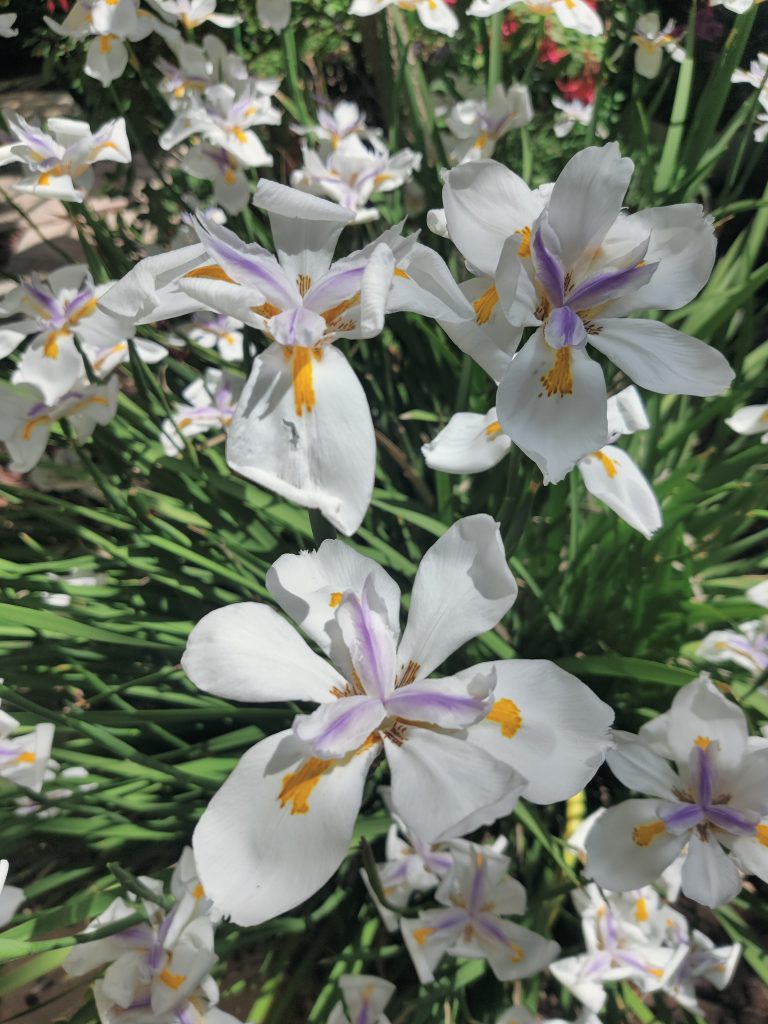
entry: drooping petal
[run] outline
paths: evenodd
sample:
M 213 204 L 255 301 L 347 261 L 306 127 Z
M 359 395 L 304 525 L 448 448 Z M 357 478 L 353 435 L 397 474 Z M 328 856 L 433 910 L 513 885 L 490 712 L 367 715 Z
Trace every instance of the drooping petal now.
M 202 690 L 230 699 L 246 702 L 305 700 L 319 703 L 332 700 L 331 689 L 344 689 L 346 682 L 326 661 L 312 651 L 294 628 L 268 605 L 247 602 L 228 606 L 209 613 L 192 629 L 182 661 L 182 667 L 191 680 Z
M 658 801 L 651 799 L 631 799 L 608 809 L 596 820 L 585 841 L 587 857 L 586 874 L 602 887 L 616 891 L 624 891 L 655 882 L 681 851 L 688 839 L 687 833 L 676 835 L 668 833 L 658 814 Z
M 527 780 L 523 796 L 534 803 L 548 804 L 567 799 L 581 790 L 594 775 L 611 743 L 610 729 L 613 719 L 613 711 L 578 679 L 550 662 L 541 660 L 511 660 L 485 663 L 457 674 L 463 680 L 477 672 L 483 673 L 493 667 L 496 677 L 493 705 L 487 717 L 469 729 L 468 739 L 495 758 L 509 764 Z
M 682 870 L 682 891 L 689 898 L 709 907 L 717 907 L 734 899 L 740 891 L 742 884 L 741 875 L 734 861 L 713 837 L 703 839 L 698 832 L 693 832 L 690 837 L 687 854 Z
M 290 351 L 275 343 L 257 358 L 234 414 L 227 442 L 227 460 L 231 468 L 254 482 L 304 506 L 319 509 L 332 524 L 347 535 L 354 533 L 366 513 L 373 488 L 375 464 L 375 441 L 367 398 L 356 376 L 343 355 L 330 345 L 318 351 L 296 348 Z
M 422 453 L 428 466 L 436 470 L 451 473 L 472 473 L 484 471 L 498 464 L 511 447 L 511 440 L 502 432 L 494 407 L 485 415 L 477 413 L 455 413 L 446 426 L 428 443 L 422 446 Z
M 679 394 L 707 396 L 720 394 L 728 388 L 735 375 L 725 357 L 715 348 L 657 321 L 642 319 L 606 319 L 598 321 L 598 332 L 590 336 L 590 343 L 605 355 L 635 383 L 649 390 L 664 394 Z
M 636 464 L 624 450 L 608 445 L 579 461 L 578 467 L 588 491 L 602 501 L 626 522 L 648 539 L 662 524 L 661 509 L 651 486 Z
M 238 925 L 257 925 L 296 906 L 313 894 L 333 875 L 347 852 L 362 797 L 364 780 L 378 749 L 377 743 L 340 761 L 328 762 L 307 755 L 306 749 L 288 730 L 269 737 L 249 750 L 206 808 L 193 834 L 193 848 L 200 878 L 207 896 Z
M 427 676 L 461 645 L 496 625 L 511 607 L 517 597 L 517 584 L 507 564 L 498 524 L 487 514 L 478 514 L 458 521 L 428 550 L 421 562 L 414 582 L 408 621 L 398 652 L 400 669 L 411 681 Z
M 524 780 L 512 769 L 462 738 L 421 728 L 409 728 L 402 743 L 386 738 L 384 742 L 392 780 L 392 803 L 397 814 L 414 834 L 427 843 L 455 836 L 464 835 L 483 824 L 489 824 L 510 812 L 524 786 Z
M 602 447 L 607 439 L 606 394 L 603 371 L 583 350 L 568 348 L 554 349 L 547 345 L 540 330 L 524 345 L 506 371 L 498 389 L 497 410 L 502 427 L 510 437 L 541 469 L 545 483 L 560 481 L 581 457 Z

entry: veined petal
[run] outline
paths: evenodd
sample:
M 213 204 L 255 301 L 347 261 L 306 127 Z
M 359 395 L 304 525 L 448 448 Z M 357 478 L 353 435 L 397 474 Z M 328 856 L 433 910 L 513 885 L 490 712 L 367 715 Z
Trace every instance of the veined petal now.
M 385 739 L 385 749 L 391 772 L 393 809 L 409 829 L 422 840 L 433 843 L 453 836 L 464 835 L 485 824 L 489 824 L 511 811 L 524 787 L 524 781 L 514 770 L 458 736 L 439 733 L 425 728 L 409 728 L 402 742 Z
M 590 335 L 590 342 L 641 387 L 664 394 L 681 394 L 701 396 L 717 395 L 726 390 L 733 379 L 734 373 L 724 356 L 715 348 L 657 321 L 642 319 L 606 319 L 599 319 L 597 333 Z
M 179 291 L 176 282 L 189 272 L 204 265 L 209 259 L 203 246 L 197 244 L 140 260 L 126 275 L 99 298 L 99 306 L 109 313 L 133 318 L 134 323 L 141 324 L 193 312 L 205 308 L 202 304 Z
M 349 590 L 344 594 L 337 611 L 336 618 L 345 645 L 349 653 L 354 672 L 359 679 L 366 693 L 380 701 L 385 701 L 394 689 L 397 665 L 396 635 L 389 626 L 386 606 L 377 593 L 375 577 L 368 577 L 359 595 Z
M 673 862 L 688 840 L 688 834 L 671 835 L 666 829 L 658 814 L 658 801 L 653 799 L 631 799 L 608 809 L 596 820 L 585 841 L 587 857 L 586 875 L 602 887 L 616 891 L 624 891 L 655 882 L 666 868 Z
M 522 328 L 511 325 L 501 308 L 498 291 L 493 279 L 488 277 L 478 277 L 462 283 L 459 287 L 472 306 L 473 316 L 464 320 L 438 320 L 439 324 L 458 348 L 472 357 L 495 382 L 501 379 L 517 348 L 522 334 Z
M 661 509 L 651 486 L 635 463 L 626 452 L 610 444 L 580 460 L 578 467 L 588 491 L 602 501 L 626 522 L 648 539 L 662 524 Z
M 560 950 L 559 944 L 517 924 L 489 915 L 481 915 L 475 927 L 476 941 L 478 947 L 487 960 L 496 978 L 501 981 L 511 981 L 531 976 L 538 973 L 555 960 Z M 470 952 L 464 948 L 464 944 L 460 942 L 461 956 Z
M 606 393 L 602 369 L 581 349 L 561 348 L 556 350 L 547 345 L 540 330 L 522 348 L 508 368 L 499 386 L 497 398 L 497 410 L 502 427 L 510 437 L 541 469 L 545 483 L 558 482 L 585 455 L 603 446 L 607 440 Z
M 37 336 L 28 346 L 20 358 L 13 378 L 15 382 L 29 384 L 38 388 L 49 406 L 53 406 L 72 389 L 75 384 L 85 375 L 84 363 L 75 345 L 72 334 L 65 329 L 61 331 L 50 331 Z
M 467 920 L 466 912 L 460 908 L 427 910 L 419 914 L 415 919 L 401 918 L 400 924 L 403 938 L 421 983 L 425 985 L 434 981 L 434 971 L 442 958 L 460 934 Z
M 628 788 L 650 796 L 655 796 L 665 800 L 675 800 L 673 790 L 681 785 L 680 780 L 667 761 L 649 748 L 642 738 L 627 732 L 616 730 L 614 734 L 615 748 L 607 753 L 607 762 L 616 777 Z
M 413 586 L 408 622 L 398 651 L 401 679 L 415 680 L 426 677 L 461 645 L 496 625 L 511 607 L 517 597 L 517 584 L 507 564 L 498 524 L 489 515 L 480 514 L 460 519 L 427 551 L 420 564 Z
M 378 698 L 361 695 L 341 697 L 337 700 L 322 705 L 309 715 L 298 715 L 293 724 L 293 732 L 302 742 L 310 746 L 314 755 L 324 759 L 340 758 L 358 749 L 381 724 L 386 716 L 384 705 Z
M 298 348 L 291 351 L 274 343 L 254 361 L 254 366 L 234 414 L 227 440 L 227 460 L 231 468 L 254 482 L 306 507 L 319 509 L 330 522 L 348 536 L 355 532 L 367 511 L 373 487 L 375 466 L 375 439 L 367 399 L 357 377 L 342 354 L 330 345 L 316 352 Z
M 333 700 L 332 689 L 345 689 L 346 682 L 326 661 L 314 653 L 294 628 L 267 605 L 248 602 L 228 606 L 209 613 L 191 630 L 181 667 L 200 689 L 218 696 L 245 702 L 304 700 L 318 703 Z
M 534 803 L 548 804 L 567 799 L 584 788 L 602 762 L 611 743 L 612 709 L 602 701 L 580 680 L 547 660 L 515 660 L 484 663 L 458 674 L 459 680 L 494 668 L 496 680 L 493 696 L 494 702 L 487 716 L 468 730 L 468 739 L 493 757 L 510 765 L 527 780 L 523 796 Z
M 194 832 L 192 843 L 200 880 L 208 897 L 237 924 L 248 926 L 259 924 L 295 907 L 315 893 L 335 872 L 347 852 L 361 800 L 366 774 L 379 748 L 376 743 L 339 761 L 327 762 L 307 755 L 306 748 L 288 730 L 266 738 L 248 751 L 207 807 Z
M 490 709 L 490 694 L 496 678 L 491 674 L 484 676 L 476 671 L 472 673 L 465 673 L 463 678 L 456 677 L 424 680 L 401 687 L 383 701 L 388 714 L 412 722 L 423 722 L 447 729 L 458 729 L 470 725 L 485 716 Z
M 398 267 L 395 271 L 387 302 L 387 312 L 408 311 L 435 318 L 442 323 L 461 323 L 473 313 L 460 285 L 456 283 L 443 259 L 432 249 L 417 242 L 405 263 L 405 267 Z
M 598 248 L 619 214 L 634 168 L 633 161 L 621 157 L 617 143 L 609 143 L 602 147 L 588 147 L 571 158 L 556 181 L 549 199 L 546 216 L 549 225 L 556 234 L 559 244 L 559 257 L 565 268 L 569 268 L 587 251 Z
M 611 269 L 600 273 L 582 282 L 568 295 L 568 304 L 574 310 L 585 311 L 628 293 L 632 293 L 645 284 L 655 275 L 659 265 L 646 260 L 639 264 L 619 269 Z
M 742 884 L 741 875 L 734 861 L 713 837 L 703 839 L 696 831 L 690 835 L 687 855 L 682 868 L 682 891 L 689 898 L 709 907 L 717 907 L 734 899 L 740 891 Z
M 399 637 L 400 590 L 395 582 L 378 563 L 360 553 L 342 541 L 324 540 L 317 551 L 305 551 L 297 555 L 287 554 L 280 556 L 267 573 L 266 586 L 273 598 L 280 606 L 322 650 L 329 654 L 344 675 L 352 666 L 336 618 L 336 610 L 345 592 L 361 594 L 366 581 L 372 577 L 390 630 Z
M 495 407 L 484 415 L 477 413 L 455 413 L 446 426 L 428 443 L 422 446 L 422 453 L 428 466 L 436 470 L 451 473 L 472 473 L 484 471 L 498 464 L 511 447 L 511 441 L 502 430 L 498 422 Z
M 739 772 L 747 747 L 747 725 L 744 713 L 739 706 L 725 697 L 710 680 L 708 675 L 703 674 L 678 691 L 674 698 L 670 709 L 668 738 L 673 756 L 679 766 L 687 765 L 691 754 L 694 749 L 713 744 L 716 751 L 718 769 L 724 773 Z
M 379 977 L 364 975 L 341 975 L 338 983 L 350 1016 L 350 1024 L 379 1024 L 385 1009 L 396 989 L 395 985 Z

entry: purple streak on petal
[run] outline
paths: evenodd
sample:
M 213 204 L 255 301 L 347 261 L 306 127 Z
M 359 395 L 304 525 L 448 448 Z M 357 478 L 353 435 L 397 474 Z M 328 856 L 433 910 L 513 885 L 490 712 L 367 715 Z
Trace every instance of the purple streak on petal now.
M 552 310 L 546 321 L 544 330 L 547 343 L 553 348 L 572 347 L 578 347 L 584 343 L 587 337 L 586 330 L 582 321 L 576 313 L 568 306 L 563 306 Z
M 232 272 L 239 284 L 256 289 L 270 301 L 275 300 L 279 307 L 294 306 L 299 299 L 298 294 L 290 295 L 288 283 L 274 257 L 243 252 L 213 234 L 208 227 L 203 216 L 199 215 L 195 225 L 200 241 L 213 259 L 221 262 L 227 272 Z
M 173 922 L 178 905 L 177 903 L 164 918 L 158 930 L 157 942 L 164 947 L 167 935 Z
M 176 1011 L 178 1024 L 196 1024 L 200 1019 L 200 1015 L 194 1011 L 189 1002 L 185 1002 L 183 1006 Z
M 583 310 L 607 302 L 644 285 L 652 278 L 659 264 L 650 263 L 617 270 L 605 271 L 583 282 L 567 297 L 567 303 L 572 309 Z
M 126 1009 L 128 1010 L 145 1009 L 151 1007 L 151 1000 L 150 996 L 145 995 L 132 1002 Z
M 371 695 L 383 701 L 393 688 L 394 680 L 388 677 L 386 652 L 380 651 L 377 639 L 377 627 L 382 625 L 380 618 L 370 607 L 366 596 L 359 597 L 352 593 L 347 593 L 344 604 L 351 614 L 356 641 L 355 650 L 350 651 L 356 669 L 360 675 L 364 687 Z
M 332 269 L 310 288 L 305 297 L 304 303 L 307 308 L 320 314 L 338 305 L 346 299 L 351 299 L 360 288 L 366 264 L 362 264 L 336 272 Z
M 676 805 L 674 810 L 662 813 L 660 816 L 668 830 L 676 832 L 681 832 L 694 827 L 704 819 L 704 813 L 699 804 L 688 803 Z
M 48 293 L 42 289 L 30 283 L 25 286 L 26 293 L 40 306 L 45 310 L 48 315 L 49 320 L 57 325 L 63 318 L 63 313 L 58 302 Z
M 699 804 L 703 807 L 707 807 L 712 799 L 714 787 L 714 767 L 712 760 L 711 746 L 704 748 L 696 746 L 694 754 L 693 775 L 692 780 L 696 790 Z
M 546 249 L 540 229 L 534 235 L 532 247 L 532 255 L 537 277 L 551 304 L 556 307 L 562 306 L 564 302 L 564 272 L 557 258 Z
M 362 696 L 342 697 L 337 703 L 321 705 L 318 710 L 307 716 L 298 716 L 294 721 L 294 732 L 299 738 L 312 745 L 320 757 L 327 756 L 327 751 L 338 751 L 338 755 L 357 749 L 367 736 L 380 725 L 385 716 L 383 705 L 375 698 Z M 328 709 L 333 709 L 332 714 L 328 714 Z
M 487 873 L 485 856 L 480 853 L 475 855 L 474 870 L 468 904 L 468 913 L 474 917 L 478 912 L 480 907 L 484 901 L 484 896 L 486 885 L 486 877 Z
M 604 904 L 605 910 L 605 914 L 602 923 L 603 931 L 607 947 L 611 949 L 617 944 L 618 936 L 615 918 L 611 910 L 607 904 Z
M 586 980 L 594 976 L 598 976 L 602 974 L 611 966 L 612 954 L 606 951 L 601 951 L 592 955 L 589 959 L 587 965 L 581 972 L 581 978 Z
M 369 999 L 364 996 L 362 1005 L 360 1011 L 352 1024 L 372 1024 L 370 1009 L 371 1010 Z
M 67 319 L 71 319 L 77 315 L 94 297 L 93 289 L 87 286 L 83 289 L 67 304 L 65 312 Z
M 453 863 L 453 858 L 450 854 L 432 851 L 428 851 L 422 854 L 426 866 L 435 874 L 448 871 L 451 867 Z
M 149 968 L 154 972 L 158 970 L 164 952 L 163 950 L 162 943 L 158 940 L 153 943 L 147 954 L 146 961 Z
M 706 818 L 714 825 L 726 831 L 737 834 L 753 834 L 759 819 L 757 815 L 750 816 L 726 805 L 711 805 L 706 808 Z
M 403 859 L 393 862 L 389 862 L 382 867 L 379 867 L 379 876 L 383 886 L 386 888 L 400 884 L 407 880 L 409 863 L 409 858 L 404 857 Z
M 643 962 L 640 958 L 625 950 L 617 949 L 614 952 L 614 959 L 619 962 L 636 970 L 644 974 L 647 973 L 648 967 L 647 963 Z
M 483 932 L 494 941 L 506 946 L 509 944 L 509 939 L 501 926 L 499 919 L 492 915 L 488 914 L 478 914 L 474 919 L 474 923 L 477 930 Z
M 384 701 L 387 711 L 395 717 L 417 722 L 423 722 L 448 728 L 460 728 L 474 723 L 484 716 L 489 709 L 485 700 L 468 696 L 457 696 L 445 693 L 418 691 L 414 692 L 408 687 L 404 687 Z

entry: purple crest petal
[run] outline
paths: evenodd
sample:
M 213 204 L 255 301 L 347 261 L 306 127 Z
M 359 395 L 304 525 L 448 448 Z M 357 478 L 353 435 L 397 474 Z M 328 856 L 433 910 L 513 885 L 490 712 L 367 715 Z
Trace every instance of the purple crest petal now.
M 474 918 L 474 923 L 477 930 L 483 932 L 494 941 L 506 947 L 509 943 L 509 939 L 501 926 L 501 922 L 492 915 L 484 914 L 480 914 Z
M 697 746 L 694 750 L 693 755 L 692 775 L 698 798 L 698 803 L 703 807 L 708 807 L 712 799 L 714 789 L 715 771 L 712 761 L 711 747 L 702 748 Z
M 674 810 L 662 813 L 660 817 L 669 831 L 679 833 L 694 827 L 704 820 L 704 812 L 699 804 L 688 803 L 684 804 L 677 804 Z
M 387 712 L 395 717 L 415 722 L 423 722 L 447 728 L 460 728 L 474 723 L 484 717 L 488 710 L 488 704 L 484 699 L 474 698 L 468 694 L 456 695 L 413 684 L 398 690 L 384 701 Z
M 202 215 L 198 215 L 194 225 L 200 240 L 210 255 L 241 285 L 254 288 L 258 293 L 282 309 L 295 306 L 299 300 L 298 290 L 287 279 L 282 269 L 275 258 L 264 250 L 263 255 L 259 253 L 242 251 L 215 234 Z
M 337 701 L 321 704 L 311 715 L 298 715 L 293 724 L 294 734 L 300 739 L 310 744 L 318 757 L 336 758 L 357 749 L 382 722 L 385 716 L 384 707 L 378 699 L 365 696 L 340 697 Z
M 585 310 L 616 298 L 628 291 L 638 289 L 652 278 L 658 266 L 658 262 L 629 267 L 622 270 L 607 271 L 579 284 L 567 298 L 568 305 L 577 310 Z
M 30 283 L 25 286 L 26 292 L 38 305 L 44 309 L 47 315 L 48 319 L 56 324 L 63 319 L 63 314 L 59 304 L 48 292 Z
M 532 257 L 537 277 L 551 304 L 556 307 L 562 306 L 564 302 L 564 272 L 557 258 L 547 250 L 540 230 L 537 230 L 533 238 L 532 249 Z
M 712 824 L 726 831 L 738 834 L 753 834 L 758 820 L 756 815 L 751 817 L 727 805 L 718 805 L 706 807 L 706 817 Z
M 562 306 L 553 310 L 545 322 L 544 331 L 547 343 L 553 348 L 572 347 L 578 347 L 586 341 L 587 333 L 582 321 L 576 313 L 568 306 Z

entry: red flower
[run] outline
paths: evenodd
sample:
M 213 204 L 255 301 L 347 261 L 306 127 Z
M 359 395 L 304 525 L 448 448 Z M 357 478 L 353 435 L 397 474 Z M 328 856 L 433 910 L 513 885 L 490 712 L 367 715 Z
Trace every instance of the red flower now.
M 512 15 L 508 15 L 505 19 L 502 25 L 502 35 L 505 37 L 509 37 L 518 31 L 519 27 L 519 23 Z
M 585 76 L 567 80 L 556 80 L 556 86 L 567 100 L 579 100 L 586 104 L 594 102 L 596 91 L 596 82 L 593 77 Z
M 48 13 L 52 15 L 56 13 L 57 4 L 61 11 L 65 14 L 69 12 L 69 0 L 46 0 L 46 6 Z
M 545 37 L 540 45 L 538 55 L 538 61 L 543 64 L 549 63 L 556 64 L 569 55 L 569 50 L 558 47 L 554 40 L 549 37 Z

